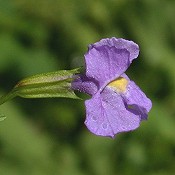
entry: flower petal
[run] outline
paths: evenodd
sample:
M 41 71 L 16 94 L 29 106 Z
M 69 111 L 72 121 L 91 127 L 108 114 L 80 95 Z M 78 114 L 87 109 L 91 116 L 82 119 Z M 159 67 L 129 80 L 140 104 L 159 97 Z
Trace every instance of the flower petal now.
M 86 93 L 90 95 L 94 95 L 98 90 L 98 88 L 95 82 L 96 81 L 91 78 L 89 78 L 85 75 L 75 75 L 77 76 L 72 83 L 72 89 L 74 90 L 78 90 L 78 91 Z
M 123 98 L 117 93 L 116 93 L 111 89 L 107 87 L 106 87 L 101 94 L 99 92 L 90 99 L 85 102 L 86 108 L 86 119 L 85 123 L 88 129 L 93 133 L 97 135 L 114 137 L 115 134 L 122 132 L 130 131 L 136 129 L 140 124 L 140 120 L 141 120 L 139 115 L 127 110 L 123 101 Z
M 89 49 L 96 48 L 100 46 L 104 46 L 106 45 L 110 47 L 114 47 L 113 46 L 117 48 L 118 49 L 128 49 L 126 50 L 130 53 L 130 57 L 129 59 L 131 63 L 132 61 L 132 60 L 138 57 L 139 53 L 139 46 L 135 43 L 133 41 L 125 40 L 126 39 L 112 37 L 112 38 L 103 39 L 98 42 L 95 43 L 90 45 L 89 48 Z
M 122 95 L 124 99 L 124 100 L 128 106 L 129 108 L 127 109 L 131 111 L 139 114 L 142 120 L 143 120 L 147 119 L 147 115 L 150 110 L 152 107 L 152 103 L 151 101 L 133 81 L 129 81 L 126 92 Z
M 95 47 L 89 50 L 85 56 L 86 62 L 86 76 L 95 79 L 98 83 L 99 81 L 99 88 L 103 89 L 109 82 L 118 77 L 126 71 L 130 64 L 129 59 L 129 52 L 125 49 L 118 49 L 115 47 L 110 47 L 106 45 L 104 46 L 100 46 L 96 48 Z

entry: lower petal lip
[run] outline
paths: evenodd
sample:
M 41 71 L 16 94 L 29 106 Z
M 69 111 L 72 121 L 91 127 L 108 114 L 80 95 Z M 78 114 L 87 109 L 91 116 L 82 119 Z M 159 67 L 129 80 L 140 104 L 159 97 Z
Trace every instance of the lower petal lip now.
M 120 94 L 116 93 L 109 88 L 107 86 L 102 92 L 102 93 L 95 94 L 91 99 L 86 101 L 85 103 L 86 107 L 86 119 L 85 123 L 88 129 L 93 133 L 97 135 L 112 137 L 112 138 L 117 134 L 123 132 L 131 131 L 139 127 L 141 119 L 139 115 L 134 113 L 126 108 L 122 97 Z

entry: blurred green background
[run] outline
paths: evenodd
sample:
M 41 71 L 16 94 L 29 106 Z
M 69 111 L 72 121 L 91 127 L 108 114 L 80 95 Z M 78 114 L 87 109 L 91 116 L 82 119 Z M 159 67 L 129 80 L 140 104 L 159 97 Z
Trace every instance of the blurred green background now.
M 25 99 L 17 98 L 0 106 L 0 113 L 4 113 L 7 117 L 6 121 L 0 122 L 0 175 L 141 175 L 175 175 L 175 169 L 175 49 L 175 1 L 171 0 L 51 0 L 0 0 L 0 95 L 6 93 L 20 80 L 25 77 L 40 73 L 65 69 L 71 69 L 83 65 L 83 56 L 87 49 L 87 45 L 95 42 L 103 38 L 115 36 L 135 41 L 140 47 L 140 52 L 139 59 L 135 60 L 129 69 L 128 74 L 142 89 L 153 102 L 153 107 L 149 115 L 149 120 L 142 123 L 140 128 L 132 132 L 119 134 L 115 139 L 99 137 L 92 134 L 88 131 L 83 123 L 85 119 L 85 112 L 84 101 L 68 99 Z M 84 99 L 89 98 L 86 96 L 82 96 Z

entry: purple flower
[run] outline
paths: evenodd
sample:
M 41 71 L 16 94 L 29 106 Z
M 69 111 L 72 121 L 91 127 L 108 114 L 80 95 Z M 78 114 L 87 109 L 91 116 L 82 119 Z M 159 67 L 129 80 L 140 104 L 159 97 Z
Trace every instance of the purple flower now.
M 113 38 L 102 39 L 98 42 L 94 44 L 89 45 L 88 51 L 85 55 L 86 67 L 86 73 L 77 77 L 72 84 L 73 89 L 86 93 L 92 96 L 92 98 L 85 101 L 86 111 L 86 119 L 85 123 L 88 129 L 93 133 L 97 135 L 114 137 L 117 133 L 130 131 L 135 129 L 139 127 L 141 121 L 147 119 L 147 115 L 150 110 L 152 106 L 151 102 L 135 83 L 128 78 L 125 72 L 132 62 L 132 60 L 138 57 L 139 53 L 139 49 L 138 45 L 131 41 L 123 39 L 118 39 L 113 37 Z

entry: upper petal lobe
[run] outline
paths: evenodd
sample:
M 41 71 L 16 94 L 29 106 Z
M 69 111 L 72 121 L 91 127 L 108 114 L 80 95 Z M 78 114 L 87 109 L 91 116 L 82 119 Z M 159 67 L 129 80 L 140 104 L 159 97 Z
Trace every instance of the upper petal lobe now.
M 99 88 L 103 89 L 109 82 L 118 77 L 126 71 L 130 64 L 129 59 L 129 52 L 125 49 L 117 49 L 116 47 L 102 46 L 98 46 L 100 47 L 90 49 L 85 56 L 86 64 L 86 76 L 94 79 L 98 82 Z
M 89 48 L 90 49 L 94 47 L 96 48 L 100 46 L 104 46 L 106 45 L 110 47 L 114 47 L 113 46 L 117 48 L 118 49 L 125 49 L 130 53 L 130 57 L 129 58 L 130 62 L 132 62 L 132 60 L 138 57 L 139 53 L 139 46 L 135 43 L 133 41 L 125 40 L 126 39 L 112 37 L 112 38 L 103 39 L 98 42 L 95 43 L 90 45 Z

